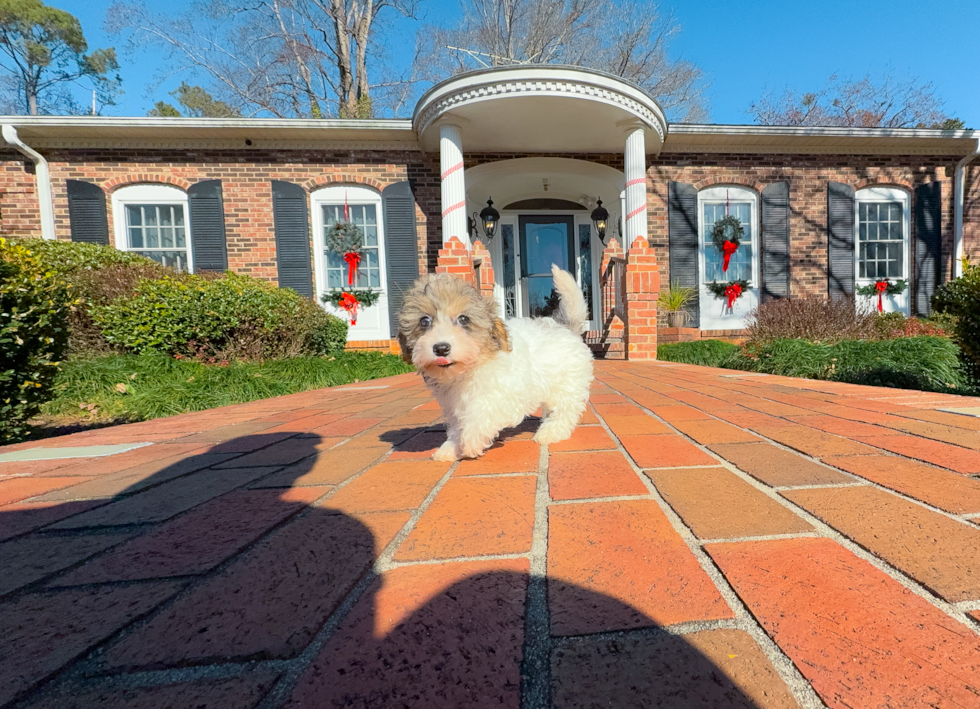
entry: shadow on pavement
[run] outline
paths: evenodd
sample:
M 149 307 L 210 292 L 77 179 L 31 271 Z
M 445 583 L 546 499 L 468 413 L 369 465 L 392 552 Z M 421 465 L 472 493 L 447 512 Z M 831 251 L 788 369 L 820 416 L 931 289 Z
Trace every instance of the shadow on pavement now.
M 377 577 L 371 567 L 410 519 L 410 510 L 346 514 L 330 508 L 329 487 L 291 487 L 314 468 L 320 439 L 304 434 L 288 440 L 293 465 L 240 467 L 218 454 L 251 454 L 281 437 L 248 436 L 216 444 L 205 454 L 147 474 L 116 472 L 87 476 L 68 489 L 44 496 L 51 504 L 0 506 L 0 639 L 0 707 L 101 707 L 519 707 L 523 693 L 526 706 L 593 707 L 762 707 L 733 682 L 732 647 L 758 655 L 756 686 L 769 693 L 764 706 L 795 705 L 749 636 L 736 630 L 713 630 L 680 637 L 657 629 L 656 623 L 615 599 L 564 583 L 560 589 L 581 604 L 581 616 L 629 620 L 632 632 L 558 638 L 549 635 L 544 583 L 531 577 L 526 557 L 396 566 Z M 71 476 L 72 465 L 56 473 Z

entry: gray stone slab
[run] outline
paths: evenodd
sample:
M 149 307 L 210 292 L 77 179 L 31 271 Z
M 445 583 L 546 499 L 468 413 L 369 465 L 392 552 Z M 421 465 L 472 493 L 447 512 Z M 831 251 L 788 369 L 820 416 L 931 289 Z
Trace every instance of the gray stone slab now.
M 980 417 L 980 407 L 970 407 L 968 408 L 941 408 L 937 411 L 956 414 L 976 417 Z
M 17 462 L 77 458 L 100 457 L 108 456 L 151 445 L 153 444 L 148 442 L 112 445 L 52 448 L 40 447 L 0 454 L 0 462 Z

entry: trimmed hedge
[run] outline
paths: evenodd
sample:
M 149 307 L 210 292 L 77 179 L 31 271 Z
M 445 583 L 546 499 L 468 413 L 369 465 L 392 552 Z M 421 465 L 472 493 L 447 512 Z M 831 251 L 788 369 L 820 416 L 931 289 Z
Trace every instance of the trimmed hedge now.
M 0 238 L 0 360 L 3 364 L 0 368 L 0 444 L 13 443 L 26 437 L 30 431 L 28 422 L 51 397 L 54 380 L 67 350 L 69 312 L 76 304 L 72 299 L 70 286 L 60 276 L 45 268 L 33 252 L 22 245 L 12 243 Z
M 140 281 L 132 297 L 121 297 L 106 305 L 93 307 L 90 313 L 109 343 L 125 351 L 134 353 L 161 352 L 172 355 L 196 357 L 205 361 L 240 359 L 258 360 L 306 355 L 325 355 L 340 352 L 346 344 L 347 323 L 326 313 L 315 303 L 288 289 L 281 289 L 253 278 L 230 273 L 218 279 L 187 275 Z

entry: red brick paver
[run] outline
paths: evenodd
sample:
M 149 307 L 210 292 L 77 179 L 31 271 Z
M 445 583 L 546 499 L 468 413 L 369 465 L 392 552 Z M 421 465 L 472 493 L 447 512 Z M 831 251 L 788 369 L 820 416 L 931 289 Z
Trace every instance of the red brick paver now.
M 507 432 L 479 459 L 452 464 L 429 459 L 446 436 L 439 408 L 416 374 L 378 380 L 363 388 L 338 387 L 24 444 L 10 449 L 133 442 L 151 444 L 107 458 L 0 463 L 0 702 L 27 707 L 104 707 L 549 706 L 873 707 L 978 706 L 980 683 L 980 419 L 937 410 L 980 406 L 976 399 L 775 377 L 733 377 L 723 369 L 600 361 L 590 406 L 570 440 L 543 449 L 531 439 L 541 420 L 534 416 Z

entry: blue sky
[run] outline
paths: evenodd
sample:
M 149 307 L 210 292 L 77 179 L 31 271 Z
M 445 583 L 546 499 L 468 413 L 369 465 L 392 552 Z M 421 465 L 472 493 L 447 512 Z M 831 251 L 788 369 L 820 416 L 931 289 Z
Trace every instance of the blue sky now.
M 768 89 L 780 94 L 785 87 L 803 91 L 821 87 L 832 73 L 857 78 L 889 72 L 898 79 L 914 76 L 934 84 L 948 114 L 963 119 L 969 127 L 980 129 L 980 74 L 976 38 L 980 29 L 980 3 L 976 0 L 946 0 L 940 4 L 907 0 L 809 3 L 751 0 L 728 1 L 690 0 L 673 5 L 661 3 L 661 9 L 672 8 L 682 30 L 672 45 L 672 54 L 698 64 L 707 73 L 711 123 L 749 123 L 745 110 Z M 107 115 L 143 115 L 159 100 L 171 100 L 167 95 L 180 81 L 180 76 L 167 82 L 150 96 L 146 88 L 161 66 L 159 56 L 146 52 L 132 57 L 122 56 L 125 94 L 118 105 L 103 112 Z M 109 0 L 47 0 L 49 4 L 68 11 L 79 17 L 91 49 L 119 43 L 102 31 Z M 422 7 L 430 23 L 449 23 L 459 15 L 457 0 L 428 0 Z M 398 23 L 389 44 L 394 59 L 411 60 L 413 23 Z M 162 5 L 172 12 L 188 5 L 190 0 L 148 0 L 150 6 Z M 203 78 L 184 77 L 203 84 Z

